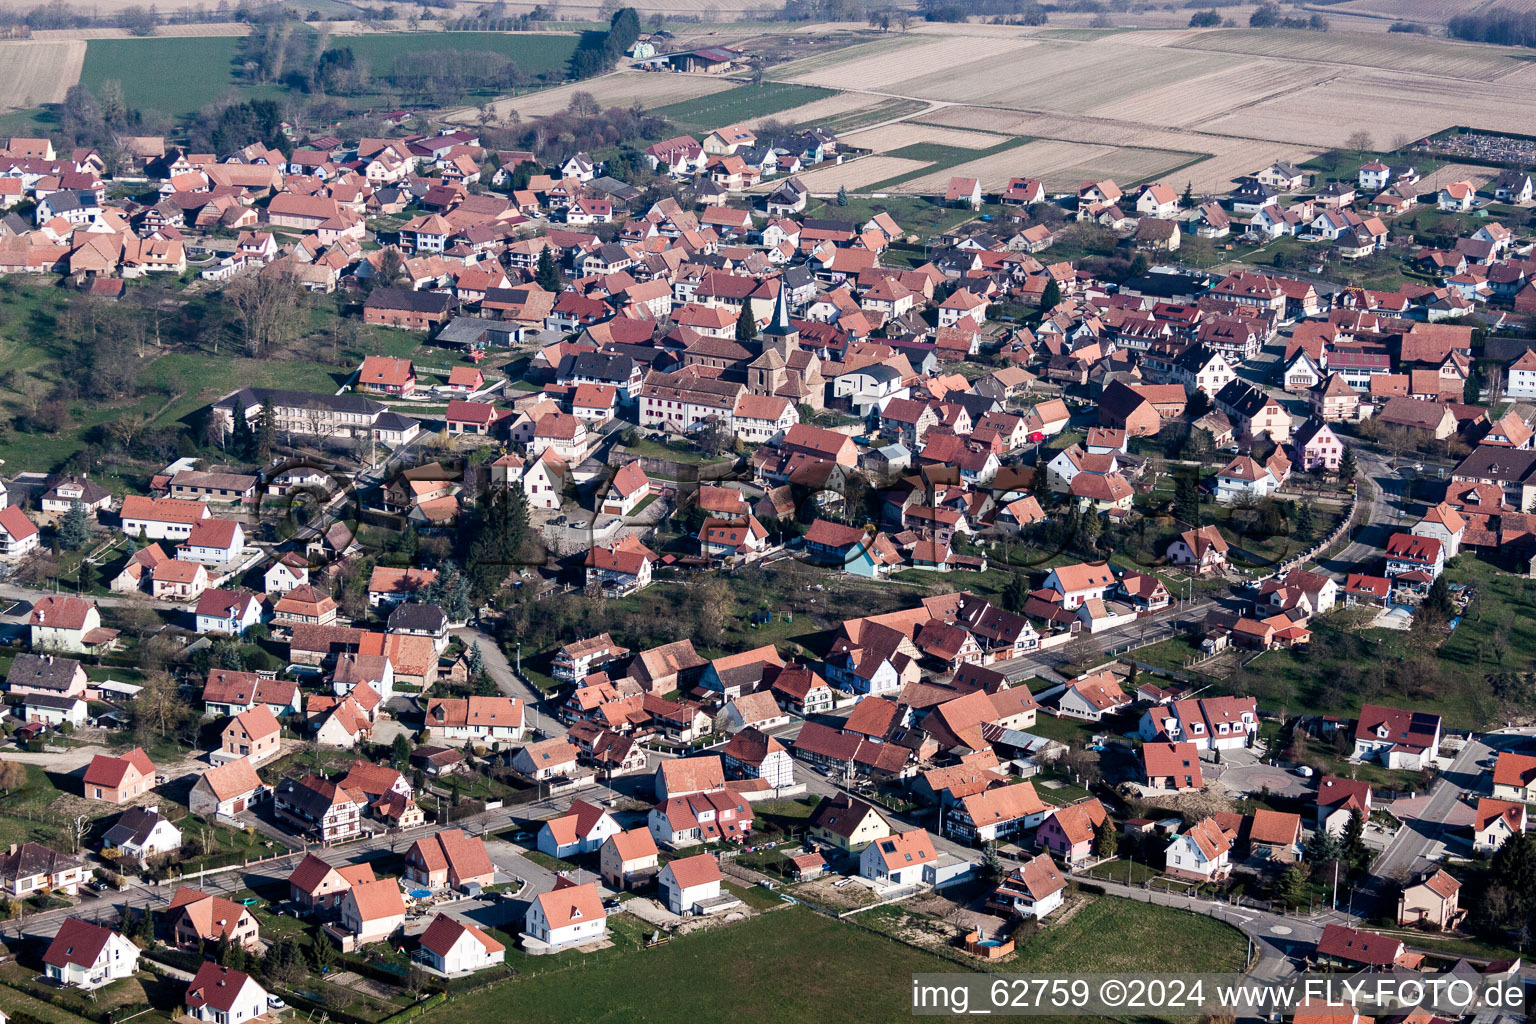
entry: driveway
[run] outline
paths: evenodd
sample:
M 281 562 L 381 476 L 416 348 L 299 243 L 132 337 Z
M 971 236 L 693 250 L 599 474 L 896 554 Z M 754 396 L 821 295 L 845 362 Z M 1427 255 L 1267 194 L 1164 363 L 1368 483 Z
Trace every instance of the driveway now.
M 1219 775 L 1219 782 L 1232 795 L 1248 795 L 1266 789 L 1276 796 L 1297 797 L 1306 795 L 1312 788 L 1306 780 L 1278 766 L 1259 764 L 1225 766 Z

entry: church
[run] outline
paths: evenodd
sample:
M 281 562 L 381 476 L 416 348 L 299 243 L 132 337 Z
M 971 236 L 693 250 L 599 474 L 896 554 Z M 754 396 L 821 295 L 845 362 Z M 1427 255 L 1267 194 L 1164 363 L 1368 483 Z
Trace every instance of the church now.
M 819 356 L 799 345 L 799 331 L 792 325 L 786 300 L 786 289 L 780 288 L 775 303 L 772 321 L 760 336 L 761 353 L 747 365 L 747 384 L 750 394 L 785 398 L 797 405 L 804 405 L 816 411 L 824 409 L 825 382 L 821 373 Z

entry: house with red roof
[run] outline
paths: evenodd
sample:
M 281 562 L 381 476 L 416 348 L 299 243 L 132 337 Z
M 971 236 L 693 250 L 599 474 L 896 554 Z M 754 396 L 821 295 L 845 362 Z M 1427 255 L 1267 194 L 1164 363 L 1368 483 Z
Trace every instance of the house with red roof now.
M 259 925 L 248 908 L 232 900 L 196 889 L 180 887 L 160 915 L 167 922 L 178 945 L 189 946 L 226 942 L 251 949 L 259 943 Z
M 1198 752 L 1193 742 L 1177 742 L 1148 742 L 1143 744 L 1141 751 L 1144 769 L 1144 784 L 1150 789 L 1176 792 L 1199 789 L 1204 785 Z
M 336 923 L 324 926 L 324 931 L 338 942 L 345 953 L 363 946 L 388 939 L 403 927 L 406 919 L 406 908 L 399 880 L 391 878 L 359 882 L 351 886 L 341 897 Z
M 616 472 L 600 500 L 600 512 L 605 515 L 628 516 L 652 491 L 651 482 L 638 461 L 632 461 L 627 463 Z
M 234 636 L 243 636 L 249 628 L 261 622 L 262 602 L 253 594 L 245 591 L 213 589 L 204 592 L 199 598 L 195 610 L 196 630 L 200 633 L 210 633 Z
M 550 857 L 563 858 L 597 851 L 608 838 L 623 830 L 616 821 L 605 809 L 579 798 L 572 803 L 568 813 L 545 821 L 537 835 L 537 847 Z
M 1316 827 L 1341 836 L 1351 817 L 1357 813 L 1368 820 L 1372 809 L 1372 792 L 1369 782 L 1326 776 L 1320 780 L 1316 800 Z
M 416 374 L 411 360 L 405 358 L 371 355 L 364 358 L 359 370 L 353 389 L 366 394 L 394 397 L 408 397 L 414 392 L 416 385 Z
M 658 874 L 658 888 L 663 902 L 670 911 L 679 915 L 706 913 L 706 904 L 720 900 L 723 877 L 715 857 L 708 852 L 669 861 Z
M 493 967 L 505 961 L 505 946 L 475 926 L 440 913 L 434 917 L 426 930 L 419 937 L 420 961 L 427 969 L 448 977 L 460 976 Z
M 242 712 L 230 719 L 220 732 L 220 748 L 217 753 L 227 760 L 248 758 L 253 765 L 259 764 L 281 752 L 281 727 L 276 717 L 264 703 Z
M 422 837 L 413 843 L 406 855 L 405 877 L 409 881 L 427 888 L 465 891 L 472 886 L 485 887 L 493 884 L 495 871 L 482 839 L 455 828 Z
M 186 540 L 176 546 L 176 555 L 178 559 L 196 562 L 215 568 L 225 567 L 240 559 L 245 549 L 245 535 L 241 524 L 235 521 L 209 518 L 201 520 L 192 526 Z
M 1043 848 L 1068 865 L 1080 863 L 1092 855 L 1098 831 L 1107 819 L 1107 812 L 1097 798 L 1089 798 L 1054 809 L 1037 830 L 1036 841 Z
M 40 535 L 38 529 L 18 506 L 8 505 L 0 509 L 0 557 L 7 561 L 16 561 L 22 559 L 37 548 Z
M 606 886 L 615 890 L 635 889 L 647 884 L 658 871 L 659 853 L 655 840 L 648 828 L 639 827 L 614 833 L 605 840 L 599 851 L 599 865 Z
M 986 901 L 987 907 L 1027 920 L 1044 918 L 1062 905 L 1067 882 L 1050 854 L 1043 852 L 1024 862 L 1003 877 Z
M 1484 854 L 1490 854 L 1496 851 L 1513 836 L 1527 831 L 1528 822 L 1526 804 L 1489 798 L 1478 798 L 1472 829 L 1474 851 Z
M 926 829 L 919 828 L 903 832 L 895 832 L 874 841 L 864 847 L 859 860 L 859 876 L 885 886 L 895 887 L 915 885 L 923 881 L 925 869 L 935 864 L 938 858 L 931 837 Z
M 209 961 L 203 963 L 189 984 L 184 999 L 186 1015 L 194 1020 L 218 1024 L 242 1024 L 264 1016 L 268 1010 L 268 993 L 248 975 L 243 972 Z
M 1336 924 L 1327 924 L 1317 943 L 1315 955 L 1319 963 L 1343 968 L 1385 970 L 1396 966 L 1414 968 L 1422 959 L 1421 955 L 1408 953 L 1402 940 Z
M 1195 529 L 1185 531 L 1167 548 L 1167 555 L 1176 565 L 1189 566 L 1200 575 L 1225 571 L 1228 565 L 1227 554 L 1229 546 L 1215 524 L 1208 524 Z
M 450 435 L 486 436 L 490 433 L 500 414 L 494 405 L 455 399 L 449 402 L 445 412 L 445 424 Z
M 524 930 L 521 936 L 525 950 L 531 954 L 555 953 L 563 949 L 587 944 L 604 938 L 607 932 L 606 917 L 596 881 L 579 884 L 563 875 L 556 877 L 555 888 L 534 898 L 525 915 Z
M 1420 770 L 1436 757 L 1440 746 L 1442 722 L 1438 714 L 1367 704 L 1362 706 L 1355 723 L 1353 757 L 1358 760 L 1377 760 L 1390 769 Z
M 341 898 L 353 885 L 373 881 L 375 877 L 371 864 L 367 862 L 336 867 L 310 853 L 301 861 L 288 878 L 291 899 L 311 914 L 334 914 L 339 908 Z
M 45 976 L 58 985 L 89 991 L 100 988 L 117 980 L 131 977 L 136 971 L 140 950 L 123 935 L 106 927 L 69 916 L 56 933 L 43 957 Z
M 135 748 L 121 757 L 96 755 L 87 767 L 83 780 L 83 794 L 86 799 L 121 804 L 131 801 L 151 791 L 156 783 L 156 767 L 142 748 Z
M 1172 840 L 1165 852 L 1165 873 L 1198 881 L 1216 881 L 1226 877 L 1231 871 L 1231 854 L 1235 836 L 1223 828 L 1214 817 L 1206 817 Z

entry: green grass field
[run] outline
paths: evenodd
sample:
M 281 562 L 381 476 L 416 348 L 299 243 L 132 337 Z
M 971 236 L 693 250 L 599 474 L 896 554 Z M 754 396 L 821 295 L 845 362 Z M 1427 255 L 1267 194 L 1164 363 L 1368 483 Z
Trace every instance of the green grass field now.
M 119 80 L 129 107 L 153 109 L 175 116 L 193 112 L 235 87 L 249 95 L 277 95 L 282 91 L 275 86 L 256 90 L 240 86 L 235 77 L 240 39 L 231 36 L 92 40 L 88 44 L 80 82 L 96 93 L 104 80 Z
M 516 960 L 525 977 L 495 988 L 472 991 L 423 1016 L 425 1024 L 459 1020 L 514 1020 L 522 1024 L 565 1024 L 570 1021 L 643 1021 L 653 1024 L 723 1019 L 725 1014 L 716 996 L 728 992 L 733 1014 L 755 1021 L 816 1021 L 826 1024 L 897 1020 L 908 1016 L 911 974 L 955 970 L 950 962 L 798 908 L 769 913 L 746 923 L 671 938 L 668 944 L 651 949 L 612 950 L 581 959 L 570 954 L 538 960 Z M 665 993 L 714 993 L 704 1000 L 671 997 Z
M 768 82 L 760 86 L 744 85 L 718 93 L 655 108 L 652 112 L 665 117 L 683 129 L 708 131 L 737 122 L 775 114 L 832 95 L 835 91 L 821 88 L 780 83 Z
M 90 40 L 80 81 L 94 92 L 108 79 L 120 80 L 128 105 L 175 115 L 190 114 L 234 88 L 247 97 L 277 97 L 288 91 L 280 85 L 250 86 L 238 80 L 240 39 L 232 37 L 161 38 Z M 333 38 L 331 46 L 349 46 L 357 56 L 365 58 L 376 73 L 390 70 L 400 55 L 431 50 L 488 51 L 507 56 L 529 75 L 553 74 L 559 77 L 581 37 L 571 34 L 515 34 L 484 32 L 418 32 Z M 374 96 L 337 97 L 342 103 L 355 107 L 369 105 Z
M 399 56 L 426 51 L 493 52 L 508 57 L 523 71 L 532 75 L 563 71 L 581 39 L 577 34 L 512 34 L 492 32 L 419 32 L 334 37 L 330 44 L 333 48 L 348 47 L 357 57 L 367 59 L 375 74 L 389 70 Z
M 997 144 L 984 149 L 973 149 L 941 145 L 936 143 L 918 143 L 888 152 L 882 155 L 900 158 L 927 161 L 924 166 L 863 187 L 862 192 L 880 192 L 931 174 L 1023 146 L 1034 140 L 1029 137 L 1001 137 Z

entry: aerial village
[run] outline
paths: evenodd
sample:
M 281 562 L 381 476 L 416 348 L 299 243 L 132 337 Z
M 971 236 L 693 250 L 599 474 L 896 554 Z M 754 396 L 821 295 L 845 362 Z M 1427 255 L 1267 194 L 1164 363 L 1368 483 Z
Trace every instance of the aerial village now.
M 248 343 L 302 307 L 336 309 L 363 352 L 336 388 L 271 368 L 193 410 L 200 437 L 140 479 L 102 467 L 7 464 L 0 508 L 6 748 L 0 750 L 0 881 L 17 1020 L 122 1019 L 139 1010 L 224 1024 L 291 1015 L 368 1024 L 407 1019 L 555 960 L 615 949 L 639 957 L 698 932 L 729 936 L 804 903 L 835 918 L 871 909 L 897 939 L 978 969 L 1007 965 L 1096 905 L 1206 915 L 1245 932 L 1264 977 L 1313 967 L 1520 977 L 1531 903 L 1527 804 L 1536 799 L 1529 586 L 1536 569 L 1536 291 L 1532 177 L 1515 169 L 1422 192 L 1413 163 L 1360 158 L 1341 175 L 1274 162 L 1205 197 L 1172 180 L 1051 192 L 1023 166 L 999 193 L 961 176 L 925 200 L 950 226 L 920 234 L 875 198 L 811 194 L 800 175 L 867 155 L 826 129 L 726 125 L 645 145 L 645 180 L 620 180 L 588 152 L 495 150 L 474 130 L 399 113 L 394 134 L 350 139 L 284 123 L 284 142 L 192 153 L 161 137 L 128 139 L 126 164 L 43 137 L 0 139 L 0 273 L 109 308 L 150 286 L 236 307 Z M 1329 283 L 1334 270 L 1365 260 L 1390 261 L 1399 283 L 1387 289 Z M 1288 268 L 1221 256 L 1289 239 L 1308 257 Z M 1457 229 L 1436 246 L 1397 226 L 1422 209 Z M 732 53 L 640 56 L 708 75 Z M 1064 253 L 1088 224 L 1109 253 Z M 1196 239 L 1222 268 L 1186 262 Z

